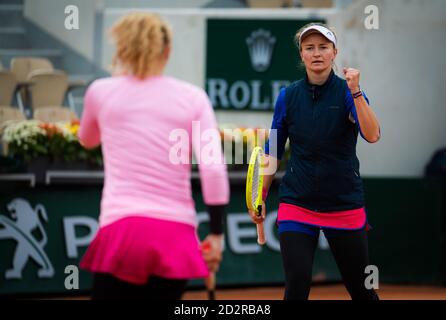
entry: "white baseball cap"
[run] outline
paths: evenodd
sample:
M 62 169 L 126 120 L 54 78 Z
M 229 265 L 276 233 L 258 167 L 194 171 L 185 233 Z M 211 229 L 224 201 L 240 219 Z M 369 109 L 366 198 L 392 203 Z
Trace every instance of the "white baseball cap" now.
M 299 46 L 301 45 L 302 39 L 305 36 L 303 35 L 307 36 L 314 33 L 319 33 L 326 37 L 329 41 L 333 43 L 335 47 L 337 46 L 336 42 L 336 38 L 333 32 L 331 31 L 327 28 L 323 26 L 319 25 L 313 25 L 308 27 L 302 31 L 299 37 Z

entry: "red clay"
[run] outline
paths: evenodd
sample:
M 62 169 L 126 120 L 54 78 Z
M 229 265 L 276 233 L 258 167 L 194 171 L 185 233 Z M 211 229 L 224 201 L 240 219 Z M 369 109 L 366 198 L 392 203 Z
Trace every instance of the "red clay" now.
M 409 286 L 381 285 L 377 292 L 381 300 L 446 300 L 446 287 Z M 283 294 L 283 287 L 276 287 L 274 288 L 259 288 L 237 289 L 218 289 L 216 295 L 217 300 L 282 300 Z M 310 294 L 310 300 L 349 300 L 350 298 L 346 290 L 343 285 L 319 285 L 312 287 Z M 188 291 L 183 295 L 183 300 L 207 300 L 207 293 L 204 291 Z

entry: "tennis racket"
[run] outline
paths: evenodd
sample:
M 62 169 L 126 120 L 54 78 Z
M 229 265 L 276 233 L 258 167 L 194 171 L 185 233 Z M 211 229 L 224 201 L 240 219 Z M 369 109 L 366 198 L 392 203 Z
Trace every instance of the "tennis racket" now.
M 262 203 L 263 173 L 263 169 L 261 165 L 261 162 L 263 154 L 263 149 L 257 146 L 253 150 L 250 159 L 248 169 L 246 185 L 246 201 L 248 209 L 256 212 L 257 215 L 260 216 L 262 212 Z M 264 230 L 264 226 L 263 221 L 262 223 L 256 224 L 257 228 L 258 244 L 263 245 L 267 242 L 266 241 Z
M 210 272 L 209 276 L 204 280 L 206 288 L 208 295 L 208 300 L 215 300 L 216 277 L 215 272 Z M 208 251 L 212 248 L 209 246 L 211 246 L 210 242 L 203 242 L 202 245 L 202 250 L 204 251 Z
M 216 299 L 215 294 L 215 286 L 216 282 L 215 279 L 216 277 L 214 272 L 211 272 L 207 278 L 205 279 L 205 283 L 208 295 L 208 300 L 214 300 Z

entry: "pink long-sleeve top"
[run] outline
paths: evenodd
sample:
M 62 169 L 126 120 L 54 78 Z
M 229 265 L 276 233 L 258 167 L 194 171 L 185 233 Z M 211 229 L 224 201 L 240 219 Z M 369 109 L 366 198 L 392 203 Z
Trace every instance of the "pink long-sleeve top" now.
M 164 76 L 151 77 L 141 80 L 131 76 L 119 76 L 95 80 L 86 91 L 79 135 L 80 141 L 86 147 L 93 147 L 101 144 L 104 160 L 105 178 L 101 201 L 100 226 L 104 226 L 123 218 L 131 216 L 141 216 L 183 223 L 197 226 L 195 206 L 192 196 L 190 179 L 191 173 L 192 152 L 198 164 L 204 202 L 209 205 L 218 205 L 227 204 L 229 200 L 229 187 L 226 166 L 223 161 L 221 145 L 214 113 L 210 102 L 205 92 L 200 88 L 175 78 Z

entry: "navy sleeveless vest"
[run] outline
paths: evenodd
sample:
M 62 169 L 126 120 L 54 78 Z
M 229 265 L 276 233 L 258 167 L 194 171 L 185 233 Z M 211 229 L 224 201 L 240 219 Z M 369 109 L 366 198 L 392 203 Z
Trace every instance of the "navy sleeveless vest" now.
M 280 201 L 300 206 L 307 209 L 319 212 L 329 212 L 356 209 L 364 206 L 364 197 L 363 186 L 359 171 L 359 161 L 356 155 L 356 147 L 358 132 L 356 125 L 349 120 L 349 112 L 345 103 L 346 99 L 347 85 L 346 81 L 340 78 L 332 71 L 326 83 L 320 86 L 310 84 L 307 77 L 293 83 L 287 87 L 285 93 L 286 113 L 285 118 L 288 128 L 291 150 L 291 155 L 287 170 L 280 187 Z

